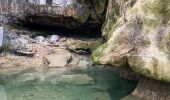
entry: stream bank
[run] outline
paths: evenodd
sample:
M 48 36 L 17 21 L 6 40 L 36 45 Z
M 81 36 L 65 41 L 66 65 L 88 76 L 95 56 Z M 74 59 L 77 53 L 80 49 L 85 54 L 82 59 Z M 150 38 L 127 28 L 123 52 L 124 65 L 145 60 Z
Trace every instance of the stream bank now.
M 9 46 L 13 48 L 7 48 L 5 52 L 1 53 L 0 60 L 0 84 L 3 86 L 0 90 L 5 89 L 3 97 L 9 100 L 88 100 L 118 100 L 130 94 L 136 86 L 137 83 L 133 81 L 129 81 L 124 79 L 119 76 L 118 70 L 106 65 L 95 65 L 91 62 L 90 57 L 91 50 L 92 50 L 97 46 L 101 44 L 102 40 L 101 38 L 93 38 L 89 39 L 87 38 L 67 37 L 61 36 L 57 34 L 46 36 L 36 36 L 32 37 L 28 35 L 30 31 L 20 31 L 16 29 L 10 29 L 9 36 L 13 46 Z M 33 56 L 28 56 L 27 52 L 34 52 Z M 55 41 L 51 42 L 51 37 L 55 37 Z M 18 51 L 22 51 L 22 54 Z

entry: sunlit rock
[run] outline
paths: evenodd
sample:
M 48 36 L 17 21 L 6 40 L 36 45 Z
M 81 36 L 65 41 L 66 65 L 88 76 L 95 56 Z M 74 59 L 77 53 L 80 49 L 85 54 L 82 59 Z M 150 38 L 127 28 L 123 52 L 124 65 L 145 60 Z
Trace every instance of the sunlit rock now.
M 169 52 L 170 48 L 169 49 L 170 39 L 170 26 L 169 22 L 170 12 L 169 14 L 170 1 L 166 0 L 165 1 L 157 0 L 137 0 L 135 4 L 129 7 L 128 6 L 125 13 L 124 11 L 124 16 L 123 16 L 117 19 L 117 22 L 113 22 L 109 24 L 113 25 L 109 31 L 104 30 L 104 34 L 108 36 L 108 39 L 106 43 L 102 45 L 97 49 L 93 52 L 92 57 L 93 61 L 97 63 L 105 64 L 109 64 L 117 67 L 130 66 L 135 72 L 147 77 L 167 82 L 170 82 L 170 70 L 169 66 L 170 66 Z M 108 27 L 107 25 L 104 27 Z
M 35 39 L 36 42 L 39 43 L 43 43 L 45 40 L 46 39 L 42 36 L 37 36 Z
M 54 44 L 59 40 L 60 36 L 56 35 L 52 35 L 50 39 L 50 43 Z

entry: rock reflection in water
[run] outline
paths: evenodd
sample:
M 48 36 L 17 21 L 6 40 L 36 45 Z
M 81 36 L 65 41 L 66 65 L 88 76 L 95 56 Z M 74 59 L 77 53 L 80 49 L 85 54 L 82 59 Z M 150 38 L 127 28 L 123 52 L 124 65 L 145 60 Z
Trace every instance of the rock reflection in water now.
M 97 67 L 88 67 L 90 68 L 80 70 L 78 71 L 74 69 L 69 70 L 65 71 L 64 72 L 59 74 L 57 68 L 55 69 L 46 69 L 46 71 L 41 70 L 43 69 L 37 70 L 36 68 L 32 73 L 30 69 L 28 72 L 25 70 L 20 73 L 14 75 L 8 76 L 8 78 L 4 75 L 0 75 L 0 81 L 4 81 L 4 87 L 1 86 L 0 92 L 2 96 L 0 100 L 6 100 L 5 92 L 4 92 L 6 88 L 6 92 L 7 98 L 9 100 L 119 100 L 123 97 L 130 94 L 136 86 L 135 82 L 125 80 L 119 77 L 115 72 L 105 69 L 101 69 Z
M 3 85 L 0 85 L 0 100 L 8 100 L 6 98 L 6 94 L 5 89 Z

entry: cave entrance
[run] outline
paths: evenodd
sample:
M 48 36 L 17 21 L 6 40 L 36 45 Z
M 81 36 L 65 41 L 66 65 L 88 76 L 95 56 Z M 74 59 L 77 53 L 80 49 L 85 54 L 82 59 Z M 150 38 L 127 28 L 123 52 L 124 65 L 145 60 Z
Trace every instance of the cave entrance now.
M 23 24 L 19 26 L 21 26 L 25 29 L 31 30 L 32 31 L 36 31 L 38 33 L 42 33 L 36 35 L 49 35 L 56 34 L 68 37 L 88 38 L 100 38 L 101 36 L 101 32 L 102 24 L 104 23 L 93 23 L 89 22 L 82 24 L 77 23 L 72 17 L 55 17 L 39 16 L 29 16 L 31 17 L 26 17 L 26 22 L 20 22 Z M 73 25 L 70 23 L 74 23 Z M 68 24 L 69 22 L 69 26 Z
M 87 23 L 83 25 L 73 28 L 69 28 L 65 26 L 44 24 L 38 23 L 26 23 L 26 24 L 21 27 L 23 27 L 28 30 L 34 31 L 38 33 L 38 34 L 35 35 L 42 35 L 44 36 L 56 34 L 61 36 L 68 37 L 83 38 L 90 38 L 88 39 L 92 38 L 90 39 L 95 38 L 100 38 L 101 36 L 101 26 L 103 25 L 95 24 L 89 24 Z

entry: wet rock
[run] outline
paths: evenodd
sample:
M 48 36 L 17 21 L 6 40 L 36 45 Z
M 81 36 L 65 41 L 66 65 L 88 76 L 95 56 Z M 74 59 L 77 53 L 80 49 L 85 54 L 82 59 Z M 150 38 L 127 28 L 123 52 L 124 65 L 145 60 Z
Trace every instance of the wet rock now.
M 43 43 L 45 40 L 46 39 L 42 36 L 37 36 L 35 39 L 36 43 Z
M 146 100 L 146 99 L 138 97 L 139 96 L 132 95 L 128 95 L 130 96 L 127 96 L 121 99 L 122 100 Z
M 94 98 L 90 100 L 112 100 L 112 99 L 108 93 L 106 92 L 95 92 L 91 94 L 89 94 L 90 96 L 88 97 L 92 97 Z
M 0 85 L 0 100 L 7 100 L 5 89 L 3 85 Z
M 94 82 L 93 78 L 90 77 L 86 74 L 75 74 L 73 75 L 61 75 L 58 80 L 61 82 L 63 82 L 69 84 L 82 85 L 87 85 L 94 84 Z
M 57 35 L 52 35 L 50 39 L 50 43 L 54 44 L 58 41 L 60 37 Z
M 60 53 L 62 54 L 56 54 L 48 55 L 44 57 L 47 61 L 49 63 L 48 67 L 64 67 L 70 62 L 72 57 L 71 54 L 67 53 L 63 54 L 65 53 Z

